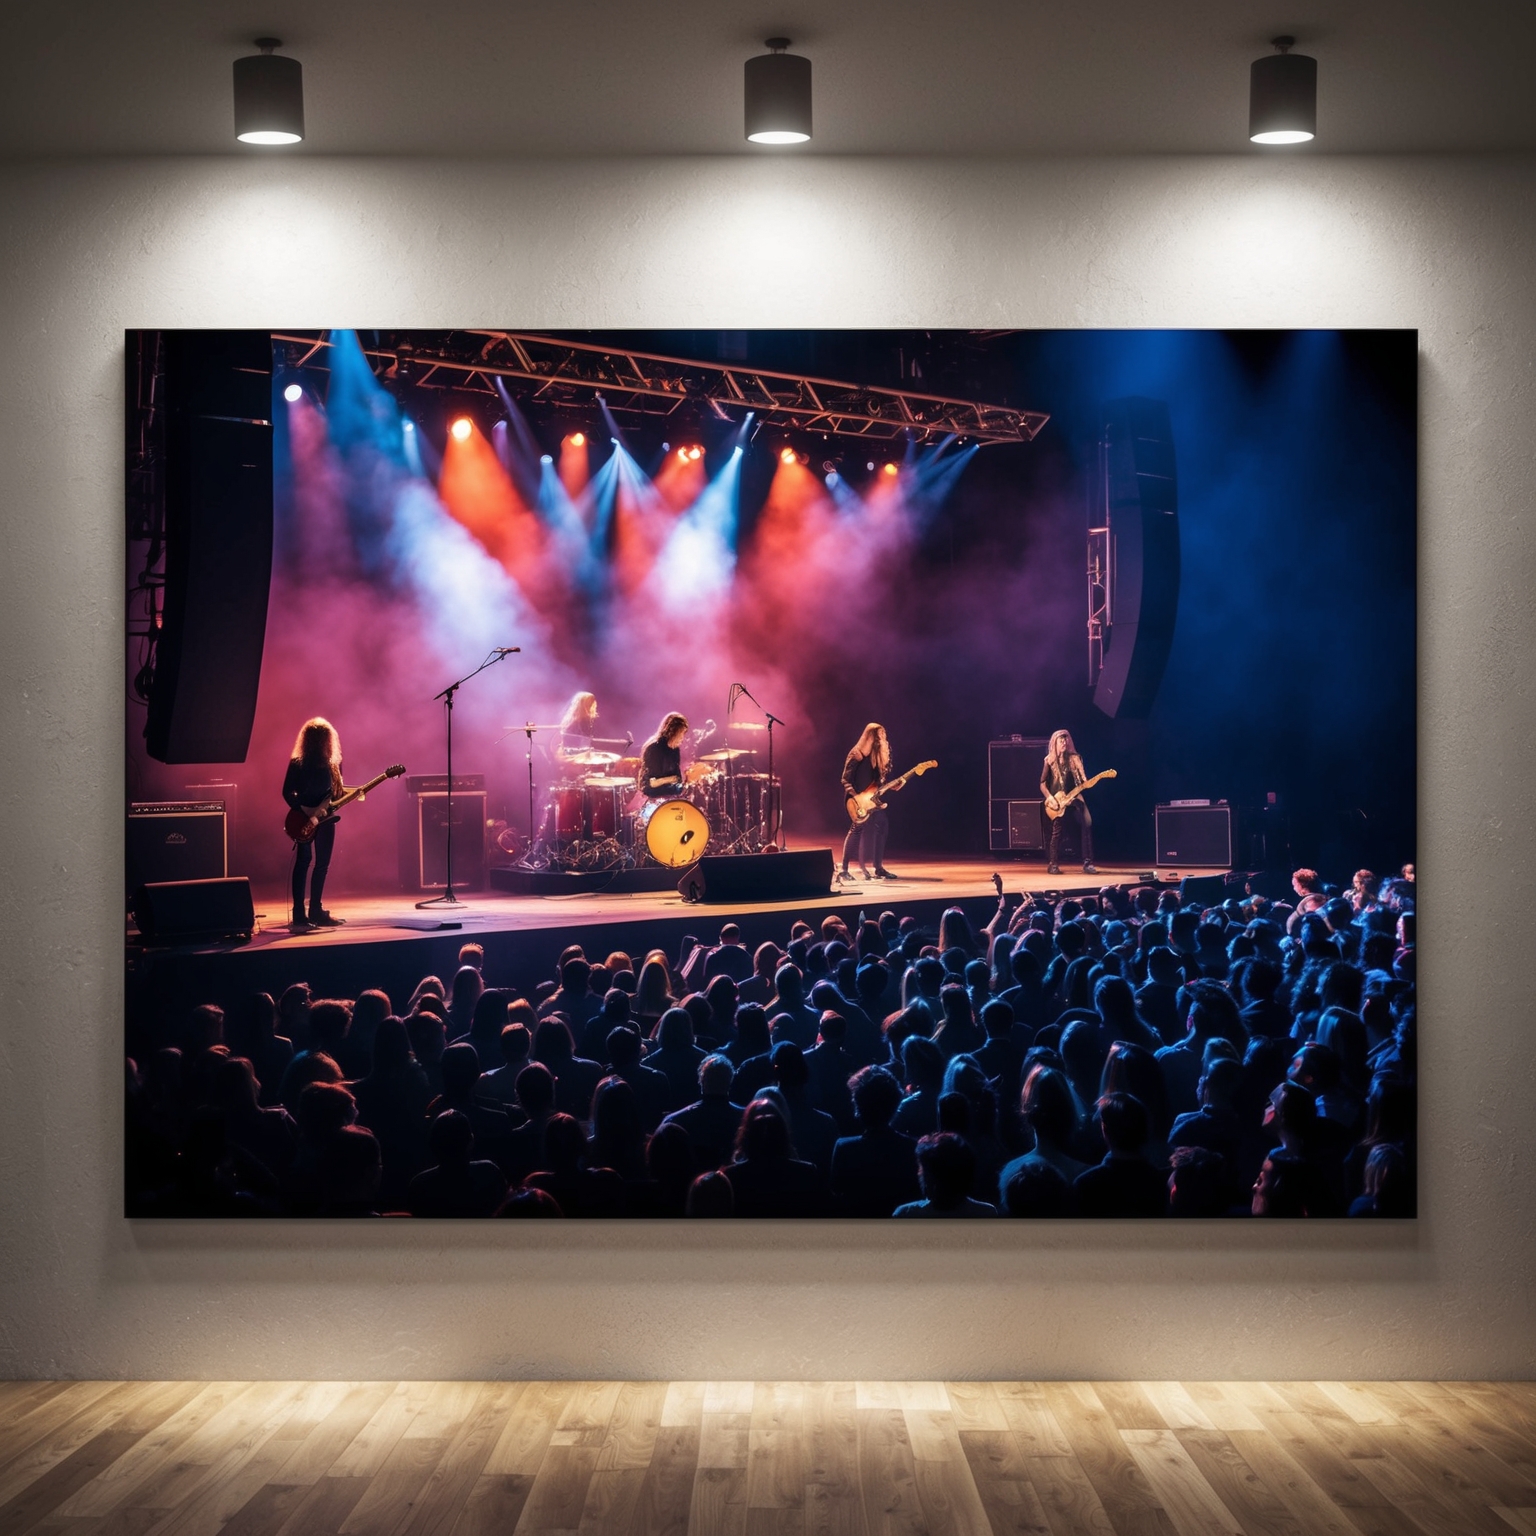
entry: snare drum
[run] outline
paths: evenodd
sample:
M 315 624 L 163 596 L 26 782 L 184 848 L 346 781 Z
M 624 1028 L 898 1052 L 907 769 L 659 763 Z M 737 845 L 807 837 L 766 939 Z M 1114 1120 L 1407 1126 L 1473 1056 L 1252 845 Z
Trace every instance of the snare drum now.
M 642 836 L 650 854 L 658 863 L 668 867 L 679 868 L 692 864 L 702 855 L 709 840 L 709 824 L 703 812 L 689 801 L 681 798 L 648 801 L 636 815 L 637 836 Z

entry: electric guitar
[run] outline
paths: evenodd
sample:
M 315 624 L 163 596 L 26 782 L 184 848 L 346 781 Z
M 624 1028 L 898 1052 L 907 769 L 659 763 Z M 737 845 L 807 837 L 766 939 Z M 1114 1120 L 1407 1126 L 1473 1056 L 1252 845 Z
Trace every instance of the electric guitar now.
M 1110 769 L 1101 772 L 1062 795 L 1057 796 L 1055 806 L 1048 798 L 1044 803 L 1045 814 L 1052 820 L 1060 819 L 1074 800 L 1086 791 L 1104 779 L 1111 779 L 1117 777 L 1117 770 Z
M 284 825 L 285 834 L 295 843 L 306 843 L 312 840 L 321 824 L 334 818 L 336 812 L 351 802 L 360 800 L 369 792 L 387 779 L 398 777 L 407 772 L 404 764 L 395 764 L 363 785 L 349 789 L 333 799 L 327 797 L 310 813 L 299 807 L 291 808 L 287 814 Z
M 875 808 L 879 808 L 882 795 L 898 789 L 910 778 L 921 775 L 938 766 L 936 760 L 927 760 L 894 779 L 881 784 L 871 785 L 868 789 L 847 797 L 845 803 L 849 817 L 854 825 L 862 825 Z

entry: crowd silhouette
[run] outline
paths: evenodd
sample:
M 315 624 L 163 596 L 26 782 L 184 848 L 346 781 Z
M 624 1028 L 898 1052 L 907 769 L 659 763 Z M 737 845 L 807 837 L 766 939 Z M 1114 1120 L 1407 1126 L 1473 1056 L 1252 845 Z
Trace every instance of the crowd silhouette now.
M 985 928 L 951 907 L 934 932 L 891 910 L 849 925 L 837 914 L 791 923 L 782 942 L 747 948 L 731 922 L 710 942 L 592 957 L 573 944 L 533 996 L 489 983 L 480 946 L 465 944 L 452 978 L 424 977 L 401 1007 L 375 987 L 349 999 L 313 998 L 307 985 L 166 1021 L 144 1060 L 126 1060 L 126 1183 L 131 1216 L 1078 1218 L 1412 1216 L 1416 1210 L 1415 890 L 1412 865 L 1387 880 L 1362 869 L 1342 888 L 1300 869 L 1284 902 L 1237 889 L 1217 904 L 1182 903 L 1176 889 L 1109 887 L 1084 898 L 1001 897 Z

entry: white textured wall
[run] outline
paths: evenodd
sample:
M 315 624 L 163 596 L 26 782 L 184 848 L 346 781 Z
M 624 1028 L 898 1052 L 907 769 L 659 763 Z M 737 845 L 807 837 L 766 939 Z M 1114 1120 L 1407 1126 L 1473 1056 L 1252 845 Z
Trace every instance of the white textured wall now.
M 0 1025 L 0 1375 L 1228 1376 L 1485 1376 L 1536 1372 L 1532 1006 L 1504 955 L 1530 966 L 1529 922 L 1512 909 L 1532 871 L 1533 486 L 1536 482 L 1536 230 L 1532 160 L 1244 159 L 964 163 L 809 160 L 530 164 L 215 160 L 14 166 L 0 170 L 0 586 L 3 1008 Z M 1421 553 L 1423 1189 L 1418 1225 L 1078 1227 L 859 1228 L 129 1224 L 119 1216 L 122 485 L 120 347 L 125 326 L 472 325 L 543 326 L 1418 326 L 1422 332 Z

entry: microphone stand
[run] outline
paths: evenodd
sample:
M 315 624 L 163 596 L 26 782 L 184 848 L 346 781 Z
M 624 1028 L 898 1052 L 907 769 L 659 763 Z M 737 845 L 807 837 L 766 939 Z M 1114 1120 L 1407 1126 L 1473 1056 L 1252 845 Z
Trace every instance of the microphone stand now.
M 518 647 L 496 649 L 473 671 L 451 684 L 434 696 L 434 701 L 441 699 L 445 704 L 447 776 L 445 846 L 445 888 L 442 895 L 415 903 L 417 910 L 436 909 L 456 909 L 465 906 L 455 896 L 452 873 L 453 813 L 453 712 L 455 696 L 461 686 L 491 665 L 518 651 Z
M 764 714 L 768 731 L 768 772 L 767 801 L 768 809 L 766 830 L 773 828 L 773 836 L 768 840 L 775 843 L 781 851 L 787 851 L 787 841 L 783 835 L 783 816 L 782 795 L 779 799 L 777 827 L 773 821 L 773 808 L 775 792 L 778 787 L 774 777 L 774 760 L 773 727 L 784 723 L 761 705 L 742 683 L 733 683 L 728 706 L 728 716 L 734 709 L 735 703 L 740 696 L 745 696 Z

